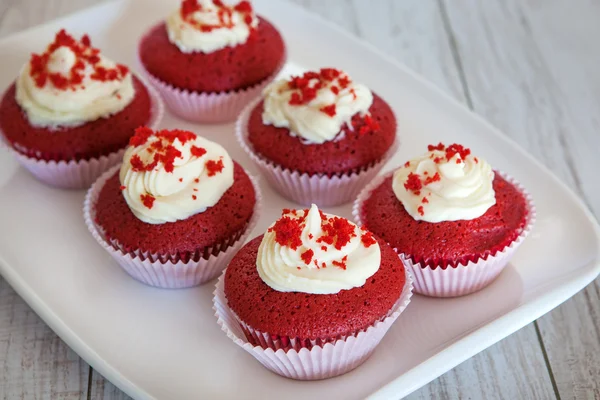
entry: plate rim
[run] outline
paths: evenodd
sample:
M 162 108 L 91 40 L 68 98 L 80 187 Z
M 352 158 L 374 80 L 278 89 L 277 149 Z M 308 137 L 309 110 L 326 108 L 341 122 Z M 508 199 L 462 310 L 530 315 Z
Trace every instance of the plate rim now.
M 461 112 L 467 111 L 478 123 L 485 125 L 491 133 L 508 143 L 530 161 L 553 181 L 583 213 L 593 230 L 596 240 L 596 258 L 576 268 L 585 272 L 576 278 L 571 277 L 567 283 L 538 295 L 526 303 L 522 304 L 489 322 L 473 330 L 450 345 L 399 376 L 389 381 L 367 396 L 370 399 L 390 398 L 396 395 L 397 389 L 402 386 L 406 395 L 429 383 L 441 375 L 547 313 L 575 295 L 600 275 L 600 225 L 585 203 L 547 167 L 524 149 L 513 139 L 502 132 L 482 116 L 445 92 L 423 76 L 368 42 L 320 16 L 294 3 L 282 2 L 281 6 L 294 9 L 295 12 L 341 34 L 346 39 L 363 48 L 407 74 L 413 80 L 445 99 L 446 103 Z M 94 369 L 133 398 L 154 399 L 147 391 L 135 384 L 98 354 L 63 321 L 29 286 L 14 268 L 10 268 L 4 258 L 0 254 L 0 273 L 17 293 L 60 338 Z M 109 10 L 124 3 L 120 0 L 109 0 L 107 2 L 82 9 L 8 35 L 0 40 L 0 47 L 9 41 L 18 40 L 20 36 L 25 36 L 41 28 L 85 15 L 105 8 Z M 472 347 L 464 352 L 465 345 L 474 340 L 478 340 L 474 352 Z M 448 359 L 441 368 L 436 366 L 440 358 Z M 566 292 L 571 293 L 565 298 L 557 298 L 557 294 Z M 435 371 L 434 374 L 421 374 L 422 370 Z

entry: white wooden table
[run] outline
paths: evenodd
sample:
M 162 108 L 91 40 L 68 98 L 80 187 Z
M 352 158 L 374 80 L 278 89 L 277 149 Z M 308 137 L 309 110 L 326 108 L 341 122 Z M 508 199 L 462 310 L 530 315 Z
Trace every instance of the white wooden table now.
M 348 30 L 411 67 L 499 127 L 554 172 L 584 200 L 596 216 L 600 216 L 600 64 L 600 0 L 294 0 L 299 4 Z M 582 292 L 552 312 L 462 364 L 411 395 L 410 399 L 600 399 L 600 280 L 596 280 Z M 0 399 L 118 399 L 128 397 L 86 364 L 45 325 L 4 280 L 0 277 Z M 0 0 L 0 37 L 94 4 L 101 0 Z

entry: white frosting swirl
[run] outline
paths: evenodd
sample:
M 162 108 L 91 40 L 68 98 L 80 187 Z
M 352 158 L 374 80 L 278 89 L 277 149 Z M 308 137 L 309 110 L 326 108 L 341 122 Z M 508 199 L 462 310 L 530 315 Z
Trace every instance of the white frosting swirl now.
M 45 79 L 44 84 L 40 86 L 32 74 L 32 62 L 27 63 L 22 69 L 20 74 L 16 81 L 16 101 L 24 110 L 31 125 L 39 127 L 47 127 L 52 128 L 77 126 L 101 118 L 106 118 L 123 110 L 133 100 L 135 93 L 132 81 L 132 74 L 126 69 L 119 69 L 117 64 L 98 53 L 99 61 L 93 64 L 87 59 L 79 56 L 68 46 L 60 46 L 52 51 L 47 50 L 41 57 L 47 57 L 44 74 L 59 74 L 61 78 L 69 79 L 72 74 L 71 70 L 78 63 L 83 63 L 82 68 L 77 70 L 77 74 L 81 75 L 81 82 L 71 84 L 66 88 L 57 87 L 50 78 Z M 94 78 L 98 68 L 114 71 L 118 78 L 110 80 L 100 80 Z M 79 42 L 74 41 L 74 45 L 79 47 L 84 55 L 89 56 L 98 51 L 90 46 L 86 46 Z M 57 36 L 67 34 L 62 31 Z
M 322 220 L 318 207 L 313 204 L 305 217 L 303 210 L 292 211 L 282 217 L 298 220 L 301 224 L 300 244 L 295 249 L 287 245 L 281 245 L 277 240 L 277 222 L 266 232 L 259 247 L 257 259 L 257 270 L 262 280 L 273 289 L 282 292 L 301 292 L 315 294 L 334 294 L 340 291 L 363 286 L 368 278 L 375 274 L 380 267 L 381 257 L 379 245 L 370 234 L 345 219 L 326 214 L 326 220 Z M 330 218 L 339 218 L 349 224 L 353 229 L 353 236 L 341 249 L 336 248 L 336 243 L 330 244 L 319 240 L 323 236 L 328 236 L 323 226 L 330 223 Z
M 328 141 L 334 140 L 346 123 L 352 129 L 351 121 L 354 114 L 366 115 L 374 99 L 372 93 L 366 86 L 352 82 L 346 73 L 331 69 L 323 69 L 318 72 L 309 72 L 300 77 L 294 77 L 289 80 L 280 80 L 273 83 L 264 90 L 264 110 L 262 118 L 264 124 L 287 128 L 295 135 L 299 136 L 308 144 L 321 144 Z M 301 88 L 297 88 L 298 82 L 302 86 L 306 82 L 309 91 L 316 88 L 316 96 L 309 101 L 298 104 L 292 99 L 298 96 L 303 97 L 303 92 Z M 335 114 L 328 113 L 326 107 L 330 107 L 330 111 L 335 109 Z
M 481 216 L 496 203 L 495 194 L 493 187 L 494 173 L 490 165 L 485 160 L 472 156 L 469 150 L 457 145 L 452 145 L 444 150 L 438 145 L 438 149 L 434 149 L 430 145 L 430 151 L 423 155 L 411 160 L 393 173 L 393 191 L 406 210 L 415 219 L 435 223 L 444 221 L 471 220 Z M 448 149 L 462 149 L 463 154 L 452 151 L 447 153 Z M 418 188 L 419 184 L 411 184 L 409 178 L 414 182 L 421 182 L 422 187 Z
M 120 179 L 123 195 L 128 205 L 135 216 L 146 223 L 157 224 L 182 220 L 201 212 L 216 204 L 227 190 L 232 186 L 234 165 L 232 160 L 222 146 L 193 134 L 184 143 L 179 139 L 171 140 L 159 137 L 163 131 L 154 136 L 150 136 L 145 143 L 127 148 L 120 171 Z M 144 166 L 152 163 L 157 153 L 165 155 L 165 151 L 156 150 L 156 142 L 162 143 L 165 147 L 170 145 L 181 153 L 179 157 L 175 157 L 172 164 L 172 172 L 168 172 L 164 161 L 160 161 L 149 171 L 137 169 L 131 162 L 139 157 Z M 221 172 L 216 172 L 211 166 L 215 163 L 222 164 Z M 194 148 L 204 149 L 204 153 L 193 152 Z
M 215 3 L 211 0 L 198 0 L 189 5 L 192 9 L 187 11 L 182 3 L 182 8 L 173 12 L 166 20 L 166 24 L 169 40 L 184 53 L 196 52 L 211 53 L 229 47 L 234 47 L 246 42 L 252 30 L 258 26 L 259 21 L 248 2 L 243 2 L 245 7 L 235 6 L 228 6 L 219 2 Z M 191 3 L 189 1 L 183 3 Z

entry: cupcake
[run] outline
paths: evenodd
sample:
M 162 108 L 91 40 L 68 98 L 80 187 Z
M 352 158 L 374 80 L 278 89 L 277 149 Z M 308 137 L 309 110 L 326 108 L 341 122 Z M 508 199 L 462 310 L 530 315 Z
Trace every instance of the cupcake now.
M 328 378 L 345 373 L 357 367 L 369 357 L 392 324 L 409 303 L 412 291 L 411 280 L 397 254 L 383 241 L 344 218 L 323 213 L 313 204 L 309 210 L 283 210 L 282 216 L 262 235 L 252 240 L 237 253 L 218 282 L 214 300 L 218 322 L 230 338 L 254 356 L 266 367 L 276 373 L 290 378 L 307 380 Z
M 365 86 L 351 80 L 347 74 L 337 69 L 325 68 L 318 71 L 310 71 L 303 74 L 275 82 L 264 91 L 264 98 L 247 108 L 238 119 L 237 134 L 239 142 L 271 184 L 281 195 L 299 204 L 307 205 L 314 202 L 322 206 L 332 206 L 351 201 L 367 183 L 371 181 L 397 147 L 396 128 L 396 119 L 389 105 Z
M 143 127 L 137 129 L 125 153 L 121 167 L 117 166 L 103 174 L 87 193 L 84 208 L 85 220 L 93 236 L 132 277 L 148 285 L 165 288 L 193 287 L 216 277 L 243 243 L 257 221 L 260 207 L 260 193 L 257 185 L 241 166 L 232 160 L 224 148 L 189 131 L 177 130 L 156 131 Z
M 530 196 L 520 184 L 503 173 L 494 170 L 483 158 L 472 155 L 470 150 L 458 144 L 446 146 L 441 143 L 437 145 L 429 145 L 427 153 L 409 161 L 395 171 L 379 178 L 362 191 L 355 203 L 354 212 L 356 221 L 386 241 L 398 252 L 415 279 L 415 291 L 428 296 L 443 297 L 461 296 L 482 289 L 493 281 L 507 264 L 532 227 L 535 217 L 535 209 Z
M 102 55 L 98 49 L 93 47 L 87 34 L 77 41 L 65 31 L 60 30 L 53 41 L 42 54 L 33 54 L 14 83 L 7 89 L 0 103 L 0 135 L 21 163 L 38 179 L 51 185 L 64 188 L 86 188 L 107 169 L 119 162 L 126 146 L 135 129 L 142 125 L 156 126 L 162 115 L 162 102 L 154 90 L 149 88 L 124 65 L 116 63 Z
M 160 92 L 171 111 L 184 119 L 200 122 L 220 122 L 233 121 L 247 103 L 259 95 L 262 90 L 275 76 L 284 65 L 286 57 L 285 45 L 277 29 L 267 20 L 256 15 L 249 1 L 242 1 L 234 5 L 228 5 L 219 0 L 183 0 L 179 8 L 160 23 L 149 30 L 140 41 L 138 52 L 140 61 L 150 80 Z

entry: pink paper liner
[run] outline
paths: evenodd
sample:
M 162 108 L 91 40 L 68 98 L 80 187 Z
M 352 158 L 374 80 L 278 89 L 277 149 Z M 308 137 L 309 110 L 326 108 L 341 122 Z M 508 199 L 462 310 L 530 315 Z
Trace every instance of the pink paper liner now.
M 241 147 L 250 157 L 260 170 L 262 175 L 266 178 L 270 185 L 282 195 L 290 200 L 302 205 L 317 204 L 321 207 L 334 206 L 350 202 L 356 197 L 362 188 L 372 181 L 390 157 L 394 155 L 399 145 L 398 136 L 392 145 L 384 155 L 381 160 L 360 171 L 340 176 L 332 176 L 302 173 L 284 168 L 264 159 L 253 151 L 248 139 L 247 125 L 251 112 L 261 99 L 258 99 L 247 106 L 236 122 L 236 137 Z
M 246 105 L 261 94 L 264 88 L 273 81 L 285 64 L 286 56 L 285 54 L 280 65 L 273 74 L 257 84 L 248 88 L 215 93 L 209 93 L 195 92 L 177 88 L 152 75 L 145 67 L 141 59 L 138 46 L 137 59 L 142 71 L 146 77 L 159 92 L 170 111 L 182 118 L 192 122 L 219 123 L 234 121 Z M 141 38 L 140 43 L 144 40 L 147 33 Z
M 199 285 L 215 278 L 227 265 L 234 255 L 244 243 L 260 218 L 262 207 L 262 197 L 259 186 L 255 178 L 249 175 L 256 193 L 256 199 L 253 214 L 244 231 L 235 235 L 225 242 L 204 251 L 199 257 L 192 257 L 188 262 L 169 255 L 161 255 L 138 252 L 134 254 L 120 250 L 114 243 L 109 243 L 104 237 L 99 226 L 95 222 L 95 207 L 100 191 L 108 179 L 119 169 L 121 165 L 116 165 L 101 176 L 92 186 L 86 194 L 83 210 L 85 223 L 94 238 L 115 260 L 131 277 L 149 286 L 172 289 L 191 287 Z M 206 254 L 208 258 L 201 257 Z
M 434 269 L 429 266 L 424 267 L 419 263 L 413 263 L 409 255 L 401 252 L 394 248 L 414 278 L 414 284 L 415 292 L 424 295 L 434 297 L 454 297 L 466 295 L 482 289 L 494 281 L 509 262 L 518 248 L 523 242 L 532 229 L 536 218 L 536 211 L 532 197 L 521 184 L 505 173 L 497 171 L 503 178 L 513 185 L 524 195 L 527 203 L 527 213 L 525 226 L 519 236 L 503 249 L 485 258 L 481 258 L 476 262 L 469 261 L 466 265 L 460 264 L 455 267 L 449 266 L 445 269 L 438 267 Z M 353 208 L 354 221 L 362 227 L 363 215 L 363 203 L 370 196 L 371 192 L 385 180 L 392 175 L 394 170 L 379 177 L 363 189 L 354 203 Z
M 9 151 L 13 154 L 17 161 L 39 180 L 50 186 L 66 189 L 83 189 L 87 188 L 104 172 L 111 167 L 121 162 L 125 150 L 124 148 L 115 152 L 95 158 L 81 160 L 61 161 L 50 161 L 42 160 L 26 156 L 14 149 L 10 144 L 6 143 Z M 156 90 L 149 85 L 146 81 L 138 77 L 147 89 L 151 99 L 151 116 L 147 126 L 153 129 L 157 128 L 164 114 L 164 106 L 162 101 Z
M 313 380 L 324 379 L 344 374 L 354 369 L 367 360 L 391 326 L 408 305 L 412 295 L 412 277 L 406 269 L 406 281 L 401 296 L 389 312 L 387 317 L 355 335 L 341 338 L 332 343 L 319 344 L 315 341 L 311 341 L 312 346 L 310 350 L 305 347 L 298 349 L 293 348 L 285 351 L 274 342 L 269 334 L 256 331 L 241 322 L 227 304 L 227 300 L 224 293 L 224 272 L 216 284 L 213 301 L 218 324 L 231 340 L 252 355 L 265 367 L 275 373 L 289 378 L 301 380 Z M 255 339 L 267 347 L 255 346 L 247 341 L 244 331 L 251 332 Z M 290 339 L 291 344 L 295 345 L 295 339 Z

